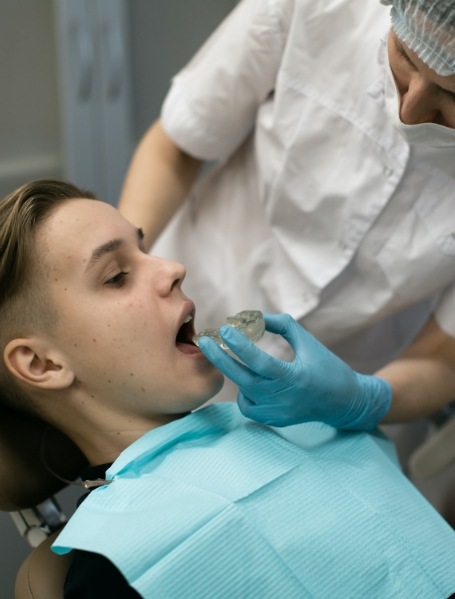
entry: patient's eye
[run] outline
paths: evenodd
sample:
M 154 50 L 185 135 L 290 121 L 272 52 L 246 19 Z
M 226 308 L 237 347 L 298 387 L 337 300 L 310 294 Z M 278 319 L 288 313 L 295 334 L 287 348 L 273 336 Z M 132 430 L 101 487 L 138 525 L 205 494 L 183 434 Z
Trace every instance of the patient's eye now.
M 125 284 L 128 273 L 123 271 L 119 271 L 116 275 L 105 281 L 104 285 L 107 286 L 117 287 L 117 288 L 121 287 Z

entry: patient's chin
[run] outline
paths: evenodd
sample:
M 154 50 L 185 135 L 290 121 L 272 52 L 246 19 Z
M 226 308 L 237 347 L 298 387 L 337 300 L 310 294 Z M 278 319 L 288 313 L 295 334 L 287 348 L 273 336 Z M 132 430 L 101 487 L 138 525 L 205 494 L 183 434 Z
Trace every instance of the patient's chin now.
M 208 403 L 214 403 L 215 399 L 214 399 L 221 390 L 223 388 L 225 380 L 223 375 L 218 371 L 216 371 L 212 386 L 210 390 L 203 399 L 201 403 L 201 406 Z

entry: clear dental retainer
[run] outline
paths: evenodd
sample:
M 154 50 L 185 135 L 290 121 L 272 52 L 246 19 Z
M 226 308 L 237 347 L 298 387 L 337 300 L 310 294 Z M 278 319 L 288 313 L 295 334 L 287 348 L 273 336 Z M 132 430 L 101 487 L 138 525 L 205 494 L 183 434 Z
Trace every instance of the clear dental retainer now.
M 226 324 L 233 327 L 238 330 L 254 343 L 260 340 L 263 335 L 265 330 L 265 326 L 262 312 L 257 310 L 244 310 L 233 316 L 228 316 L 226 319 Z M 193 341 L 197 346 L 201 337 L 206 336 L 212 339 L 223 349 L 228 349 L 221 337 L 218 329 L 210 328 L 202 330 L 193 337 Z

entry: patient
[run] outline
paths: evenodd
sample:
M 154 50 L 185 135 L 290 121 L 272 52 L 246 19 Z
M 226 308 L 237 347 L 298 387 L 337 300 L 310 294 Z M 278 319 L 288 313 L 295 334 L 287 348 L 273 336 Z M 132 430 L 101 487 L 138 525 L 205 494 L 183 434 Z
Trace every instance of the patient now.
M 276 429 L 245 419 L 234 403 L 216 404 L 197 410 L 222 387 L 223 377 L 193 343 L 195 306 L 183 293 L 184 266 L 147 255 L 142 246 L 141 234 L 112 207 L 68 183 L 41 181 L 25 185 L 0 202 L 0 336 L 3 359 L 0 365 L 2 394 L 13 408 L 35 414 L 60 429 L 78 444 L 91 465 L 84 477 L 103 480 L 86 497 L 53 546 L 58 553 L 76 550 L 65 588 L 65 597 L 267 598 L 284 597 L 447 597 L 455 591 L 455 534 L 399 471 L 387 441 L 377 434 L 339 432 L 324 424 L 312 423 Z

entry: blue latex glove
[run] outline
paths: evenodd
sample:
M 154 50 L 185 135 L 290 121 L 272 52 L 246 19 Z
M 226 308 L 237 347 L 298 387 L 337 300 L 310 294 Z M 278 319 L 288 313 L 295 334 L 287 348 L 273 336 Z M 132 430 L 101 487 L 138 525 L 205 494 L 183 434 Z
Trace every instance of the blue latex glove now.
M 389 410 L 391 401 L 391 389 L 388 382 L 377 377 L 356 372 L 319 342 L 289 315 L 264 315 L 266 331 L 283 336 L 292 347 L 295 355 L 292 362 L 279 360 L 259 349 L 237 330 L 227 325 L 220 328 L 220 333 L 226 345 L 243 363 L 232 358 L 210 338 L 202 337 L 199 341 L 199 347 L 209 360 L 239 387 L 238 402 L 240 409 L 245 416 L 259 422 L 274 426 L 284 426 L 311 421 L 322 421 L 337 428 L 367 430 L 373 429 Z

